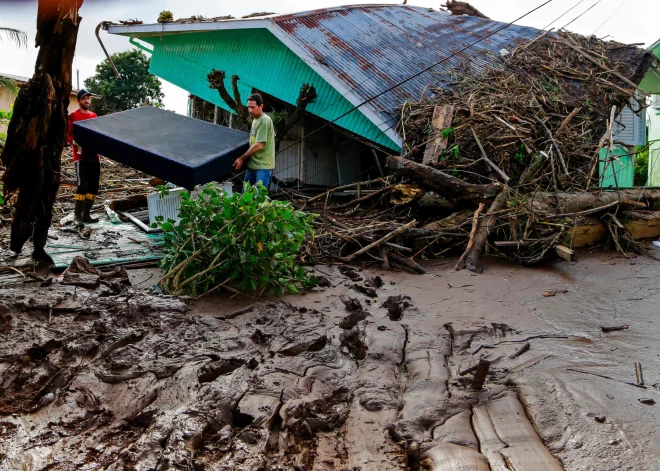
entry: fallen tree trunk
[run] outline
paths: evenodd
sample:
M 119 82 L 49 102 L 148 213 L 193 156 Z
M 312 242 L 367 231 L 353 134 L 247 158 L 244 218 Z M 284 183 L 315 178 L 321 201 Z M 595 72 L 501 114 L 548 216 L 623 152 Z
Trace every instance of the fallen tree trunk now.
M 387 159 L 387 167 L 396 174 L 409 178 L 420 185 L 437 192 L 442 196 L 462 200 L 466 200 L 478 202 L 487 202 L 492 201 L 501 189 L 501 185 L 497 183 L 483 185 L 466 183 L 459 179 L 426 165 L 420 164 L 410 160 L 395 156 L 389 156 Z
M 44 249 L 52 217 L 52 209 L 60 183 L 61 154 L 67 133 L 67 113 L 71 88 L 72 63 L 80 19 L 77 12 L 84 0 L 70 0 L 50 1 L 40 0 L 38 5 L 36 45 L 39 49 L 34 75 L 20 91 L 14 105 L 13 115 L 8 127 L 6 143 L 0 158 L 6 169 L 3 179 L 5 200 L 18 191 L 11 233 L 10 249 L 19 253 L 29 238 L 33 239 L 35 259 L 47 258 Z
M 574 213 L 606 206 L 617 202 L 621 203 L 624 210 L 638 209 L 640 203 L 651 208 L 656 204 L 660 203 L 660 190 L 647 190 L 641 188 L 637 189 L 632 189 L 616 191 L 599 191 L 580 193 L 567 193 L 541 192 L 535 193 L 532 201 L 533 209 L 537 211 L 567 213 Z M 557 207 L 557 199 L 560 203 Z

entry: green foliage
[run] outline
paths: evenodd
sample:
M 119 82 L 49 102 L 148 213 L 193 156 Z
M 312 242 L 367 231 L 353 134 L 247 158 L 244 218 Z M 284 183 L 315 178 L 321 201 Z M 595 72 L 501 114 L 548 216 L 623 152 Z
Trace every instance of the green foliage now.
M 515 159 L 521 164 L 523 164 L 524 158 L 524 154 L 525 146 L 521 144 L 518 149 L 517 153 L 514 156 Z
M 459 145 L 457 144 L 447 149 L 445 149 L 441 154 L 438 160 L 441 162 L 450 157 L 458 158 L 460 153 Z
M 28 40 L 27 35 L 24 31 L 18 30 L 13 28 L 5 27 L 0 27 L 0 38 L 4 37 L 8 39 L 19 47 L 27 49 Z
M 454 134 L 453 132 L 453 128 L 449 127 L 442 129 L 441 134 L 442 138 L 444 139 L 448 139 L 452 138 Z
M 8 77 L 0 76 L 0 92 L 4 91 L 5 92 L 12 96 L 16 96 L 18 94 L 19 88 L 15 81 Z
M 211 292 L 224 287 L 230 290 L 250 291 L 259 295 L 272 291 L 278 295 L 284 292 L 297 293 L 299 288 L 312 286 L 318 281 L 295 262 L 296 255 L 305 238 L 313 234 L 311 215 L 294 209 L 289 202 L 269 200 L 266 188 L 261 185 L 251 186 L 246 183 L 242 194 L 238 193 L 228 196 L 214 184 L 206 185 L 199 198 L 193 198 L 185 192 L 181 194 L 182 200 L 179 224 L 171 220 L 157 222 L 165 233 L 164 256 L 160 263 L 164 276 L 160 283 L 161 288 L 167 293 L 180 295 L 185 294 L 196 296 Z
M 635 149 L 637 153 L 634 158 L 635 163 L 634 170 L 634 186 L 645 186 L 647 182 L 648 178 L 649 154 L 649 147 L 639 146 Z
M 6 125 L 8 125 L 13 113 L 13 109 L 8 110 L 10 111 L 0 110 L 0 125 L 8 126 Z M 6 133 L 0 133 L 0 144 L 4 145 L 4 144 L 6 140 Z
M 92 93 L 98 94 L 102 98 L 93 98 L 91 109 L 99 115 L 103 115 L 135 108 L 144 105 L 148 105 L 161 108 L 164 95 L 161 90 L 161 84 L 157 77 L 149 73 L 150 60 L 140 49 L 134 49 L 129 51 L 113 54 L 112 59 L 122 79 L 117 79 L 110 63 L 107 59 L 97 65 L 95 75 L 85 80 L 85 88 Z

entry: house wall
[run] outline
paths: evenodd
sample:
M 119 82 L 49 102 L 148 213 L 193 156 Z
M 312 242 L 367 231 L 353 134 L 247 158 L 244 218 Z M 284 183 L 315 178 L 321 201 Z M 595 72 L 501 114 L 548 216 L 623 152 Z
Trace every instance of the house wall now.
M 3 89 L 0 92 L 0 110 L 9 111 L 14 103 L 16 96 Z M 68 110 L 69 114 L 79 108 L 78 106 L 75 94 L 71 94 Z M 0 133 L 6 133 L 7 129 L 6 125 L 0 125 Z
M 319 97 L 306 109 L 311 113 L 331 122 L 352 109 L 353 105 L 270 32 L 262 29 L 234 31 L 228 30 L 140 38 L 153 46 L 150 72 L 172 83 L 205 100 L 223 108 L 229 110 L 217 91 L 209 88 L 206 78 L 211 69 L 223 70 L 228 74 L 224 85 L 231 90 L 231 76 L 235 74 L 240 77 L 239 90 L 244 101 L 254 88 L 295 106 L 300 87 L 304 83 L 313 84 Z M 399 147 L 360 112 L 356 110 L 336 121 L 336 125 L 366 139 L 398 152 Z
M 649 157 L 648 186 L 660 186 L 660 95 L 653 95 L 653 101 L 651 106 L 648 110 L 648 137 L 650 145 L 649 152 Z
M 641 108 L 637 100 L 644 100 L 643 95 L 638 95 L 637 99 L 633 98 L 627 106 L 623 108 L 616 118 L 613 130 L 613 138 L 616 143 L 613 147 L 612 154 L 619 160 L 611 159 L 606 162 L 608 154 L 608 149 L 601 149 L 599 157 L 599 186 L 604 188 L 629 187 L 634 186 L 634 174 L 635 162 L 634 155 L 637 146 L 643 146 L 647 143 L 646 120 L 646 110 Z

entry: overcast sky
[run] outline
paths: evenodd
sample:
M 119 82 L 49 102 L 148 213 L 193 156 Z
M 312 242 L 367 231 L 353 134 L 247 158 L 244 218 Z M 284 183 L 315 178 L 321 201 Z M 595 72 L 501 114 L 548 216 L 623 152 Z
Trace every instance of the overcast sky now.
M 82 19 L 73 66 L 74 71 L 73 86 L 76 87 L 75 70 L 80 70 L 80 86 L 88 76 L 94 75 L 95 67 L 105 57 L 94 35 L 95 27 L 102 21 L 112 21 L 138 19 L 146 23 L 154 23 L 162 10 L 171 10 L 175 19 L 197 15 L 208 17 L 231 15 L 238 17 L 255 12 L 272 11 L 273 1 L 254 0 L 249 3 L 203 0 L 85 0 L 80 12 Z M 597 36 L 612 38 L 625 43 L 643 43 L 648 46 L 660 38 L 660 0 L 553 0 L 549 4 L 519 22 L 519 24 L 543 28 L 571 8 L 576 7 L 552 26 L 561 27 L 584 12 L 582 16 L 570 25 L 567 29 L 590 36 L 597 30 Z M 0 43 L 0 72 L 24 76 L 32 76 L 37 53 L 34 44 L 36 22 L 37 0 L 10 1 L 0 0 L 0 26 L 21 29 L 28 33 L 29 44 L 27 50 L 18 48 L 3 37 Z M 474 0 L 469 2 L 493 20 L 510 22 L 546 0 Z M 287 13 L 340 5 L 338 0 L 279 0 L 276 9 L 276 13 Z M 182 113 L 186 111 L 187 93 L 181 89 L 163 80 L 165 108 Z M 127 38 L 100 33 L 110 54 L 132 48 Z M 424 0 L 409 0 L 408 4 L 426 7 L 437 8 L 444 1 Z M 379 0 L 365 3 L 403 3 L 398 1 Z

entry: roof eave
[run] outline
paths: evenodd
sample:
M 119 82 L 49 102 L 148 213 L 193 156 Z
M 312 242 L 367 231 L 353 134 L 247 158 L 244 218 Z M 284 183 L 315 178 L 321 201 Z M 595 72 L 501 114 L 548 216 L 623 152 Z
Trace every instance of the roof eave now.
M 258 19 L 247 19 L 227 20 L 214 22 L 166 23 L 127 25 L 106 24 L 104 28 L 111 34 L 133 37 L 146 37 L 167 34 L 181 34 L 222 30 L 255 29 L 266 28 L 272 20 L 269 18 L 262 18 Z

